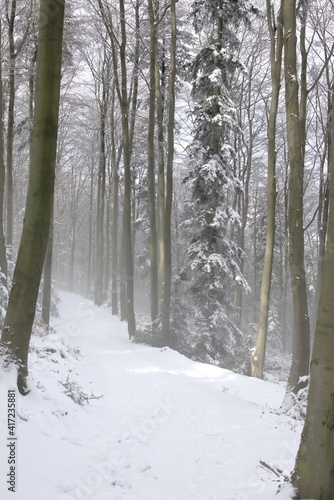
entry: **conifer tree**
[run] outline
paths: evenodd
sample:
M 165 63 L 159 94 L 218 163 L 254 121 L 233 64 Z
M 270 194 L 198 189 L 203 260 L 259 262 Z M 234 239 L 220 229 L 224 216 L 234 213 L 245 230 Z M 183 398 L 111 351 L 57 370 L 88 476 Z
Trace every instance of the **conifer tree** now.
M 220 353 L 222 362 L 233 355 L 235 345 L 241 337 L 241 333 L 229 318 L 229 314 L 234 309 L 228 289 L 228 283 L 238 282 L 247 289 L 247 284 L 240 272 L 239 263 L 242 251 L 228 236 L 229 223 L 236 223 L 239 219 L 238 215 L 229 204 L 228 193 L 243 187 L 234 174 L 233 161 L 235 152 L 232 145 L 234 136 L 238 131 L 235 115 L 235 107 L 230 97 L 230 85 L 231 77 L 240 64 L 235 55 L 235 48 L 239 45 L 234 30 L 240 23 L 248 20 L 249 9 L 244 2 L 218 1 L 194 2 L 193 18 L 196 32 L 200 33 L 205 29 L 210 30 L 206 45 L 202 47 L 192 63 L 193 88 L 195 127 L 194 139 L 190 149 L 190 172 L 186 179 L 190 186 L 192 198 L 189 208 L 189 222 L 193 229 L 191 241 L 188 250 L 188 271 L 196 321 L 207 349 Z

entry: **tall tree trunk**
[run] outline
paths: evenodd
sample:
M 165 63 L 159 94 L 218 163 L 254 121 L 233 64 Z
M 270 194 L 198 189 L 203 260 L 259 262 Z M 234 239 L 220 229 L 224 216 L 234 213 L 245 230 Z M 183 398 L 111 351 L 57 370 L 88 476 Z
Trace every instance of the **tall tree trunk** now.
M 289 267 L 288 242 L 289 240 L 288 223 L 289 189 L 288 188 L 288 162 L 286 149 L 284 146 L 284 154 L 285 176 L 283 191 L 283 198 L 284 202 L 283 209 L 283 213 L 281 217 L 281 223 L 280 227 L 282 227 L 281 234 L 282 239 L 281 250 L 281 288 L 280 299 L 279 316 L 281 325 L 282 339 L 282 347 L 284 352 L 288 352 L 289 343 L 288 328 L 287 313 L 288 295 Z
M 271 71 L 272 93 L 269 113 L 268 132 L 268 164 L 267 187 L 267 217 L 266 242 L 261 290 L 258 330 L 258 334 L 256 348 L 252 351 L 251 360 L 251 372 L 253 377 L 263 378 L 263 371 L 265 356 L 267 337 L 270 299 L 271 282 L 273 262 L 275 237 L 276 185 L 276 125 L 278 109 L 281 80 L 281 71 L 283 40 L 282 23 L 282 14 L 281 7 L 277 21 L 273 18 L 274 14 L 271 2 L 267 0 L 267 16 L 271 47 Z M 275 29 L 277 24 L 277 34 Z
M 104 239 L 105 237 L 105 258 L 104 267 L 103 292 L 104 300 L 108 299 L 109 286 L 110 282 L 110 273 L 111 243 L 110 244 L 111 236 L 111 195 L 112 191 L 111 178 L 110 163 L 108 166 L 108 193 L 106 196 L 106 215 L 105 234 Z
M 126 22 L 124 0 L 119 0 L 120 10 L 121 38 L 120 51 L 121 73 L 121 98 L 120 100 L 122 115 L 123 149 L 124 173 L 124 196 L 123 219 L 123 245 L 125 261 L 126 283 L 127 318 L 129 339 L 135 334 L 136 328 L 134 309 L 134 273 L 132 243 L 131 212 L 131 156 L 129 126 L 129 104 L 127 86 L 126 46 L 127 42 L 126 29 Z
M 257 236 L 258 228 L 258 187 L 256 187 L 255 194 L 254 204 L 253 209 L 253 260 L 254 263 L 253 268 L 253 288 L 252 286 L 253 292 L 253 322 L 255 323 L 258 319 L 258 312 L 257 308 L 258 300 L 257 294 L 258 284 L 258 270 L 257 266 L 258 260 L 258 240 Z
M 157 75 L 156 76 L 157 36 L 157 28 L 153 1 L 149 0 L 148 5 L 150 24 L 150 78 L 149 101 L 148 145 L 148 168 L 147 172 L 148 180 L 149 223 L 150 231 L 150 264 L 151 304 L 151 319 L 152 323 L 157 318 L 158 312 L 158 273 L 157 250 L 156 204 L 155 183 L 155 122 Z
M 28 373 L 28 352 L 38 293 L 45 256 L 48 240 L 53 202 L 58 122 L 62 52 L 62 46 L 65 0 L 55 0 L 53 15 L 45 18 L 44 13 L 48 7 L 48 0 L 41 0 L 40 7 L 40 25 L 37 64 L 36 89 L 31 168 L 29 178 L 25 216 L 17 260 L 14 272 L 13 285 L 10 293 L 8 307 L 1 339 L 1 343 L 7 352 L 9 357 L 18 367 L 18 388 L 21 394 L 27 394 L 26 380 Z
M 105 205 L 106 173 L 105 133 L 106 127 L 106 108 L 107 104 L 106 87 L 107 82 L 104 81 L 104 75 L 103 78 L 102 102 L 100 104 L 100 129 L 99 133 L 100 137 L 99 162 L 98 182 L 96 224 L 96 251 L 95 274 L 95 304 L 101 306 L 104 300 L 103 293 L 104 247 L 104 227 Z
M 131 109 L 128 91 L 127 62 L 126 52 L 127 44 L 127 34 L 126 30 L 127 22 L 125 12 L 124 0 L 119 0 L 121 41 L 117 41 L 114 31 L 111 11 L 108 5 L 104 4 L 102 0 L 98 0 L 99 8 L 110 39 L 115 85 L 120 105 L 122 120 L 122 141 L 124 172 L 124 194 L 121 249 L 121 278 L 120 287 L 121 309 L 121 319 L 125 319 L 125 307 L 126 309 L 126 318 L 128 322 L 128 331 L 130 339 L 136 331 L 136 326 L 134 310 L 134 273 L 132 239 L 131 200 L 131 195 L 132 191 L 131 186 L 131 165 L 132 143 L 131 125 L 134 121 L 129 122 L 131 116 Z M 118 55 L 116 49 L 116 44 L 119 49 L 120 71 L 120 79 L 118 68 Z
M 124 248 L 125 248 L 124 236 L 124 232 L 122 230 L 121 239 L 121 252 L 119 257 L 120 275 L 120 288 L 119 292 L 120 300 L 120 317 L 121 321 L 127 321 L 127 298 L 126 275 L 126 269 Z
M 324 264 L 324 271 L 317 317 L 316 329 L 311 366 L 311 374 L 306 418 L 293 476 L 293 481 L 298 493 L 298 498 L 309 499 L 333 500 L 334 484 L 333 464 L 334 460 L 334 380 L 333 376 L 334 364 L 334 343 L 333 339 L 334 323 L 334 297 L 333 293 L 334 271 L 334 257 L 333 253 L 334 231 L 334 190 L 330 188 L 330 206 L 327 243 Z M 333 150 L 334 138 L 334 128 L 332 128 L 331 169 L 331 179 L 334 179 L 334 154 Z M 334 120 L 334 108 L 333 106 L 332 123 Z
M 5 168 L 6 170 L 4 159 L 4 141 L 3 118 L 3 90 L 2 67 L 2 47 L 0 43 L 0 264 L 1 278 L 1 282 L 7 289 L 7 273 L 8 275 L 7 263 L 6 246 L 4 230 L 4 200 L 5 178 Z M 0 41 L 2 38 L 2 23 L 0 19 Z
M 86 292 L 88 299 L 90 296 L 91 289 L 92 271 L 92 265 L 93 243 L 93 204 L 94 182 L 94 161 L 93 156 L 91 161 L 90 178 L 90 184 L 89 207 L 89 224 L 88 247 L 88 257 L 87 280 L 87 285 Z
M 70 250 L 69 271 L 69 290 L 70 292 L 74 292 L 75 288 L 74 284 L 75 268 L 75 258 L 76 236 L 76 217 L 77 215 L 73 208 L 73 211 L 71 215 L 71 227 L 70 232 L 71 230 L 70 242 L 71 246 Z
M 111 97 L 111 123 L 112 145 L 112 246 L 111 251 L 112 283 L 112 315 L 118 315 L 118 295 L 117 288 L 119 272 L 118 271 L 118 231 L 119 209 L 119 178 L 118 169 L 120 158 L 120 154 L 116 158 L 115 133 L 115 82 L 113 82 Z
M 74 163 L 71 166 L 71 189 L 70 212 L 71 221 L 70 234 L 71 232 L 70 241 L 70 245 L 69 274 L 69 280 L 68 278 L 69 286 L 69 291 L 73 292 L 75 288 L 75 268 L 76 246 L 77 218 L 78 214 L 77 197 L 77 176 L 75 170 Z
M 48 328 L 50 325 L 51 305 L 52 287 L 52 273 L 53 251 L 53 209 L 50 224 L 50 228 L 47 247 L 44 265 L 43 276 L 44 277 L 43 284 L 42 307 L 42 318 L 44 323 Z
M 7 216 L 6 220 L 7 224 L 6 229 L 6 238 L 9 252 L 8 253 L 10 261 L 12 259 L 13 243 L 13 154 L 14 132 L 14 116 L 15 94 L 15 73 L 16 59 L 14 33 L 14 29 L 16 14 L 16 0 L 12 0 L 11 4 L 10 13 L 7 13 L 8 27 L 9 51 L 9 73 L 8 84 L 9 92 L 8 107 L 7 130 L 7 140 L 6 155 L 7 171 L 6 194 Z
M 304 147 L 302 143 L 303 133 L 301 127 L 301 119 L 299 106 L 296 43 L 296 0 L 284 0 L 283 5 L 284 41 L 285 54 L 284 61 L 286 105 L 288 152 L 290 166 L 289 199 L 289 258 L 293 303 L 294 322 L 293 337 L 293 359 L 287 386 L 295 393 L 306 383 L 301 381 L 301 377 L 308 375 L 309 371 L 310 343 L 310 330 L 304 262 L 303 198 L 303 186 L 304 170 L 303 153 Z
M 239 229 L 238 234 L 238 244 L 241 250 L 245 250 L 245 234 L 249 211 L 249 188 L 251 175 L 254 143 L 253 124 L 254 118 L 251 112 L 251 100 L 253 65 L 251 65 L 249 77 L 247 111 L 247 119 L 249 131 L 249 141 L 245 144 L 246 150 L 246 154 L 242 154 L 242 138 L 240 135 L 235 137 L 235 151 L 240 151 L 239 156 L 239 162 L 242 166 L 241 173 L 243 184 L 243 193 L 235 193 L 233 203 L 233 210 L 237 202 L 239 203 L 238 213 L 241 213 L 241 221 L 240 228 L 235 228 L 235 224 L 231 224 L 231 230 L 230 239 L 234 240 L 234 230 Z M 242 285 L 236 283 L 235 292 L 235 304 L 236 312 L 235 325 L 241 330 L 243 321 L 243 300 L 244 290 Z M 245 259 L 242 256 L 240 263 L 240 274 L 244 274 Z M 241 99 L 239 111 L 239 119 L 240 127 L 242 127 L 241 116 L 241 108 L 245 105 Z M 244 157 L 242 162 L 240 155 Z
M 153 49 L 155 52 L 155 67 L 156 75 L 155 79 L 156 91 L 156 115 L 157 133 L 158 165 L 157 200 L 157 209 L 158 215 L 157 219 L 158 237 L 158 269 L 159 305 L 162 299 L 164 282 L 163 274 L 165 246 L 164 230 L 165 216 L 165 161 L 164 126 L 164 107 L 165 85 L 165 35 L 163 38 L 163 46 L 160 64 L 158 37 L 156 21 L 154 27 L 156 31 L 156 42 Z M 159 2 L 155 1 L 155 5 L 156 17 L 159 10 Z
M 327 94 L 327 104 L 328 114 L 325 127 L 324 125 L 324 149 L 321 157 L 320 164 L 319 195 L 318 210 L 317 224 L 319 244 L 318 251 L 318 264 L 316 290 L 314 300 L 312 327 L 311 331 L 313 336 L 315 331 L 316 323 L 316 316 L 320 295 L 323 273 L 326 241 L 328 225 L 329 199 L 329 178 L 330 162 L 331 140 L 331 132 L 333 125 L 331 118 L 332 96 L 334 89 L 334 87 L 330 80 L 328 65 L 326 68 L 326 77 L 328 89 Z M 327 159 L 327 171 L 325 174 L 325 165 Z M 320 89 L 319 93 L 323 94 L 323 89 Z
M 176 41 L 177 37 L 176 12 L 176 0 L 171 0 L 170 8 L 171 36 L 170 61 L 169 86 L 168 93 L 168 142 L 167 161 L 166 184 L 166 200 L 165 207 L 163 232 L 164 244 L 162 282 L 162 332 L 165 345 L 173 346 L 173 340 L 170 334 L 170 314 L 171 292 L 172 264 L 171 231 L 172 199 L 173 201 L 173 172 L 174 150 L 175 103 L 175 90 L 176 68 Z

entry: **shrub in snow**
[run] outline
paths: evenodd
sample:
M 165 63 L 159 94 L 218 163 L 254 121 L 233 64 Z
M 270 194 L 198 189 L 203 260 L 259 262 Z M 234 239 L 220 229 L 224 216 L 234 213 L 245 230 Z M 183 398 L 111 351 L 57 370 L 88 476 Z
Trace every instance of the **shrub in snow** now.
M 295 394 L 289 390 L 286 394 L 283 403 L 281 407 L 278 411 L 279 414 L 283 414 L 288 416 L 297 420 L 304 420 L 306 416 L 307 405 L 308 389 L 308 382 L 306 387 L 299 390 L 297 394 Z M 302 377 L 305 381 L 309 382 L 309 376 Z
M 136 343 L 141 343 L 149 345 L 153 347 L 161 347 L 165 346 L 162 334 L 161 322 L 161 318 L 160 314 L 153 323 L 149 323 L 144 325 L 137 325 L 137 328 L 131 340 Z
M 84 392 L 82 388 L 77 381 L 70 379 L 70 376 L 67 376 L 66 380 L 59 383 L 65 388 L 64 393 L 75 403 L 83 406 L 89 404 L 89 401 L 93 399 L 99 399 L 104 396 L 96 396 L 92 393 L 89 395 Z

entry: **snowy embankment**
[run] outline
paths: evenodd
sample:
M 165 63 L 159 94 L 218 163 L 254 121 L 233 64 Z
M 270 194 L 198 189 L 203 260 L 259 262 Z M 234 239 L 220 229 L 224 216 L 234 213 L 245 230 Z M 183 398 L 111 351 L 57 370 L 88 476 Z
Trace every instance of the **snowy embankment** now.
M 112 317 L 108 310 L 100 308 L 74 294 L 61 293 L 60 318 L 52 322 L 56 332 L 43 338 L 33 337 L 30 359 L 30 394 L 24 398 L 17 393 L 16 488 L 15 494 L 7 489 L 8 458 L 7 435 L 7 392 L 13 385 L 12 374 L 0 372 L 1 402 L 0 479 L 0 498 L 20 500 L 69 500 L 82 499 L 107 500 L 121 499 L 138 500 L 289 500 L 292 489 L 284 484 L 284 476 L 292 469 L 302 426 L 291 418 L 274 413 L 284 397 L 284 387 L 241 376 L 219 368 L 194 362 L 169 349 L 159 349 L 129 343 L 125 324 Z M 280 484 L 282 488 L 279 495 L 275 496 Z

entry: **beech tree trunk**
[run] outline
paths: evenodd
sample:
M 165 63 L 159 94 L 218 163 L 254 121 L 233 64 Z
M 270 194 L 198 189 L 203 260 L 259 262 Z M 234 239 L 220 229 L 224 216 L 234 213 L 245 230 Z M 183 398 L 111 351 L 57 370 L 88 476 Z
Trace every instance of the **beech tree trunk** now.
M 150 239 L 150 265 L 151 305 L 151 320 L 153 322 L 157 318 L 159 310 L 158 291 L 158 272 L 157 249 L 157 235 L 156 212 L 155 174 L 155 123 L 157 76 L 156 72 L 157 42 L 157 27 L 154 8 L 152 0 L 148 0 L 148 7 L 150 22 L 150 70 L 149 109 L 148 138 L 148 164 L 147 168 L 148 186 L 149 217 Z
M 2 274 L 1 279 L 2 284 L 7 287 L 7 273 L 8 275 L 7 263 L 6 246 L 4 230 L 4 200 L 5 178 L 4 146 L 3 114 L 3 91 L 2 68 L 2 48 L 0 44 L 0 270 Z M 0 19 L 0 38 L 1 40 L 2 28 L 2 24 Z
M 87 274 L 87 283 L 86 294 L 89 299 L 91 293 L 92 267 L 93 241 L 93 199 L 94 193 L 93 195 L 94 183 L 94 161 L 92 157 L 90 172 L 90 182 L 89 205 L 89 222 L 88 245 L 88 254 L 87 261 L 88 259 Z
M 131 215 L 131 148 L 129 126 L 129 114 L 130 110 L 127 87 L 126 46 L 127 39 L 126 34 L 126 24 L 124 0 L 119 0 L 120 10 L 121 38 L 120 51 L 121 73 L 120 106 L 121 104 L 122 119 L 123 145 L 124 175 L 124 194 L 123 217 L 123 245 L 125 265 L 126 281 L 126 305 L 129 339 L 135 334 L 136 328 L 134 309 L 134 276 L 133 255 L 132 238 Z
M 155 79 L 156 91 L 156 111 L 157 133 L 158 165 L 157 201 L 158 215 L 157 221 L 158 233 L 158 285 L 159 305 L 161 306 L 164 285 L 163 270 L 165 259 L 165 237 L 164 239 L 165 232 L 164 228 L 165 220 L 165 199 L 166 195 L 165 176 L 165 159 L 164 116 L 165 84 L 165 33 L 163 33 L 162 50 L 159 55 L 158 33 L 156 31 L 156 39 L 153 49 L 155 52 L 155 67 L 156 75 Z M 158 18 L 159 2 L 155 2 L 156 14 Z M 156 30 L 157 20 L 155 18 L 155 25 L 154 29 Z M 162 22 L 165 26 L 165 14 Z M 166 28 L 163 25 L 163 30 Z
M 127 56 L 126 52 L 127 46 L 127 24 L 124 0 L 119 0 L 119 9 L 121 38 L 119 42 L 115 35 L 113 26 L 112 13 L 109 4 L 104 4 L 102 0 L 98 0 L 98 3 L 102 18 L 108 32 L 110 40 L 115 83 L 116 90 L 120 106 L 122 121 L 122 141 L 124 172 L 124 193 L 121 250 L 121 280 L 120 287 L 121 309 L 121 319 L 125 319 L 125 308 L 129 335 L 130 339 L 136 331 L 136 326 L 134 308 L 134 275 L 132 230 L 131 207 L 131 169 L 132 137 L 131 128 L 134 123 L 132 114 L 128 89 L 127 60 Z M 119 49 L 119 58 L 116 49 L 116 44 Z M 118 71 L 118 59 L 120 62 L 120 71 Z
M 15 93 L 15 72 L 16 60 L 14 34 L 14 27 L 16 15 L 16 0 L 12 0 L 10 10 L 10 14 L 7 12 L 9 48 L 9 69 L 8 82 L 9 92 L 8 107 L 7 130 L 6 159 L 7 172 L 6 179 L 6 207 L 7 211 L 6 226 L 6 238 L 9 251 L 9 258 L 12 259 L 13 231 L 13 154 L 14 132 L 14 115 Z
M 298 493 L 298 498 L 305 499 L 333 500 L 334 491 L 334 476 L 333 472 L 334 454 L 334 380 L 333 376 L 334 366 L 334 341 L 333 337 L 334 325 L 334 296 L 333 292 L 334 274 L 334 256 L 333 252 L 334 232 L 334 190 L 330 188 L 330 207 L 328 229 L 328 234 L 324 264 L 324 269 L 317 317 L 315 338 L 311 366 L 310 383 L 306 418 L 293 476 L 293 481 Z M 333 150 L 334 134 L 332 127 L 331 169 L 331 179 L 334 179 L 334 154 Z M 332 123 L 334 119 L 334 109 L 332 115 Z
M 266 242 L 260 300 L 260 304 L 258 330 L 258 334 L 256 348 L 252 351 L 251 360 L 251 373 L 253 377 L 263 378 L 263 371 L 265 356 L 267 337 L 271 283 L 275 238 L 275 229 L 276 191 L 276 126 L 281 80 L 281 68 L 283 43 L 282 20 L 282 13 L 280 8 L 277 22 L 273 18 L 272 3 L 267 0 L 267 16 L 271 45 L 271 70 L 272 92 L 269 114 L 268 131 L 268 166 L 267 189 L 267 217 Z M 277 23 L 277 33 L 275 27 Z
M 38 293 L 47 246 L 53 203 L 57 140 L 63 33 L 65 0 L 54 0 L 53 15 L 45 15 L 48 10 L 48 0 L 40 0 L 40 24 L 37 65 L 35 108 L 33 128 L 31 167 L 29 174 L 29 179 L 25 215 L 21 239 L 6 316 L 1 338 L 2 349 L 7 353 L 9 360 L 18 366 L 18 388 L 21 394 L 27 394 L 28 352 Z
M 119 155 L 116 154 L 115 137 L 115 82 L 113 82 L 111 93 L 111 120 L 110 124 L 112 139 L 112 246 L 111 250 L 112 290 L 112 315 L 118 315 L 118 289 L 117 289 L 119 273 L 118 268 L 118 232 L 119 210 L 119 175 L 118 170 L 121 154 L 121 146 L 119 149 Z
M 104 300 L 104 287 L 103 283 L 104 273 L 104 230 L 105 208 L 106 175 L 106 161 L 105 142 L 106 124 L 107 102 L 107 92 L 106 87 L 109 82 L 105 81 L 105 75 L 102 76 L 102 100 L 100 104 L 100 123 L 99 138 L 100 142 L 99 155 L 99 163 L 98 180 L 97 203 L 96 226 L 96 248 L 95 271 L 95 291 L 94 296 L 96 305 L 101 306 Z
M 53 251 L 53 213 L 52 215 L 50 225 L 50 229 L 46 253 L 44 265 L 43 276 L 43 284 L 42 307 L 42 317 L 44 324 L 48 327 L 50 326 L 51 306 L 52 284 L 52 273 Z
M 170 315 L 171 293 L 172 263 L 171 232 L 171 221 L 173 193 L 173 171 L 174 149 L 175 104 L 176 57 L 176 41 L 177 37 L 176 12 L 176 0 L 171 0 L 170 9 L 171 37 L 170 60 L 169 86 L 168 93 L 168 142 L 167 161 L 166 184 L 166 198 L 165 202 L 163 234 L 164 242 L 163 262 L 162 271 L 162 331 L 164 343 L 169 346 L 173 347 L 173 340 L 170 333 Z
M 296 32 L 296 0 L 283 0 L 284 46 L 285 51 L 284 62 L 287 128 L 288 154 L 290 166 L 289 197 L 289 258 L 293 303 L 293 313 L 294 317 L 293 330 L 293 358 L 288 383 L 288 387 L 295 393 L 306 384 L 301 378 L 309 374 L 310 340 L 310 330 L 304 261 L 303 198 L 304 163 L 302 138 L 304 134 L 302 128 L 298 93 L 299 89 L 297 71 Z

